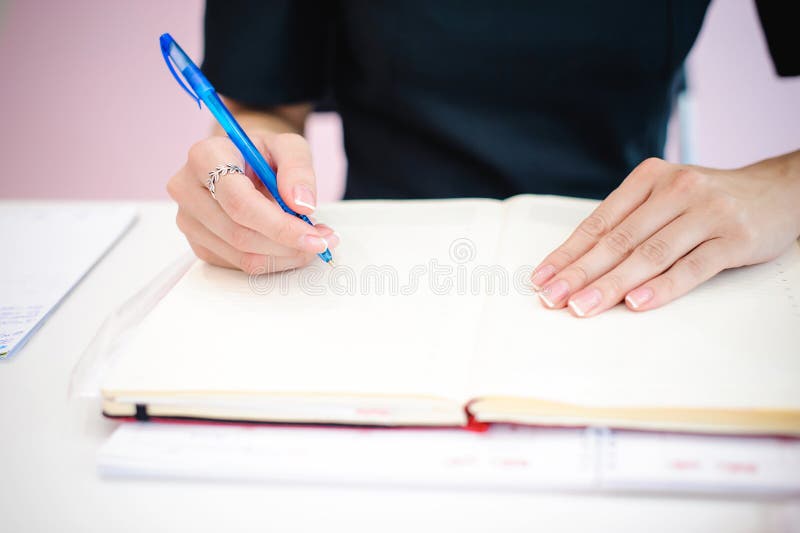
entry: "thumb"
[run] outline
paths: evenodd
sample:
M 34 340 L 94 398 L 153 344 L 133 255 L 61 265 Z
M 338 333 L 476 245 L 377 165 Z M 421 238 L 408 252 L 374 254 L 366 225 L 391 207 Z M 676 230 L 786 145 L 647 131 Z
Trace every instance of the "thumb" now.
M 298 213 L 307 215 L 312 214 L 316 207 L 316 180 L 312 164 L 310 148 L 306 140 L 300 135 L 292 133 L 283 133 L 265 139 L 268 152 L 276 170 L 279 193 L 286 204 Z

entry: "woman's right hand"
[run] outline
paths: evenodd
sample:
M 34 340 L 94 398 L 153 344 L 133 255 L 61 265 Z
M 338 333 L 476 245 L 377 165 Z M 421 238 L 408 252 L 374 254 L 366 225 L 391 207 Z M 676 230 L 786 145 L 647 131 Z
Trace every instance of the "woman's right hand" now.
M 338 245 L 339 237 L 331 228 L 322 224 L 311 226 L 281 209 L 251 169 L 245 165 L 242 155 L 227 137 L 213 136 L 197 143 L 189 150 L 187 162 L 167 183 L 167 192 L 178 204 L 177 223 L 197 257 L 211 264 L 240 269 L 249 274 L 257 274 L 287 270 L 307 264 L 320 252 Z M 316 187 L 309 146 L 303 137 L 295 133 L 265 134 L 250 133 L 250 138 L 276 172 L 279 192 L 287 205 L 299 214 L 312 215 L 316 204 Z M 215 187 L 216 200 L 206 187 L 210 172 L 218 166 L 231 163 L 245 170 L 245 174 L 229 173 L 221 177 Z

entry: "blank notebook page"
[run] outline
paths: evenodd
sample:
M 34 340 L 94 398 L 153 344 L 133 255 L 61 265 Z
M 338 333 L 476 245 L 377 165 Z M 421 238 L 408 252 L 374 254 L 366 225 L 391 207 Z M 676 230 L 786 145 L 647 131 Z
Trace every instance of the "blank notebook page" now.
M 772 408 L 800 410 L 800 267 L 800 249 L 795 242 L 783 256 L 767 264 L 725 271 L 681 298 L 661 308 L 643 313 L 633 313 L 621 305 L 591 319 L 576 319 L 565 311 L 546 311 L 532 294 L 521 291 L 489 297 L 482 317 L 485 323 L 473 368 L 472 391 L 475 396 L 509 395 L 591 406 L 641 407 Z M 499 260 L 509 271 L 543 257 L 561 243 L 596 204 L 591 202 L 543 197 L 516 197 L 507 202 L 508 209 Z
M 323 393 L 434 396 L 466 402 L 467 362 L 475 346 L 483 297 L 478 294 L 458 294 L 455 284 L 448 289 L 446 281 L 431 283 L 431 272 L 456 267 L 460 257 L 489 263 L 495 253 L 503 217 L 503 203 L 489 200 L 456 200 L 441 202 L 351 202 L 322 207 L 317 215 L 341 234 L 341 245 L 333 251 L 337 266 L 335 270 L 315 259 L 307 268 L 284 274 L 249 278 L 244 273 L 197 263 L 144 321 L 138 334 L 104 382 L 104 390 Z

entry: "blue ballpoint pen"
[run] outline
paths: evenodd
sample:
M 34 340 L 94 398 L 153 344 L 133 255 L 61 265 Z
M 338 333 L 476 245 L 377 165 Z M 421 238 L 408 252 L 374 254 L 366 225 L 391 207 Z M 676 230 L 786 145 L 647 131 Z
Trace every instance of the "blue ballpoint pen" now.
M 313 226 L 312 222 L 307 216 L 297 213 L 287 206 L 279 194 L 276 175 L 272 169 L 218 96 L 214 88 L 201 71 L 186 54 L 168 32 L 160 36 L 160 44 L 163 56 L 172 74 L 181 86 L 197 103 L 200 108 L 202 101 L 216 119 L 278 204 L 285 212 L 298 218 Z M 324 261 L 333 267 L 333 260 L 330 250 L 327 249 L 317 255 Z

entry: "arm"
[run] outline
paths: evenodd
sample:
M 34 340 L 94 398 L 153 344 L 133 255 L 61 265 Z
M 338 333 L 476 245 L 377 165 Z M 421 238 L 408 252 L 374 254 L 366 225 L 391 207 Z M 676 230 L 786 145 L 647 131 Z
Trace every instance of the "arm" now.
M 764 262 L 775 258 L 800 236 L 800 150 L 734 170 L 722 170 L 668 163 L 656 158 L 645 160 L 578 227 L 564 243 L 544 259 L 534 272 L 532 280 L 547 308 L 568 308 L 578 317 L 593 316 L 623 301 L 633 311 L 645 311 L 658 307 L 684 294 L 724 269 Z
M 266 273 L 299 267 L 311 261 L 315 254 L 338 244 L 338 237 L 331 228 L 321 224 L 312 227 L 284 212 L 274 203 L 260 181 L 245 164 L 241 155 L 219 126 L 215 125 L 212 136 L 195 144 L 189 151 L 186 163 L 168 182 L 167 191 L 178 204 L 177 224 L 198 257 L 210 263 L 231 268 L 238 268 L 250 273 Z M 292 209 L 301 214 L 312 215 L 316 204 L 316 184 L 308 144 L 301 135 L 305 121 L 311 110 L 310 103 L 264 109 L 249 108 L 225 98 L 225 103 L 276 172 L 281 196 Z M 219 164 L 233 163 L 246 170 L 246 175 L 228 173 L 216 184 L 216 201 L 205 188 L 209 173 Z

